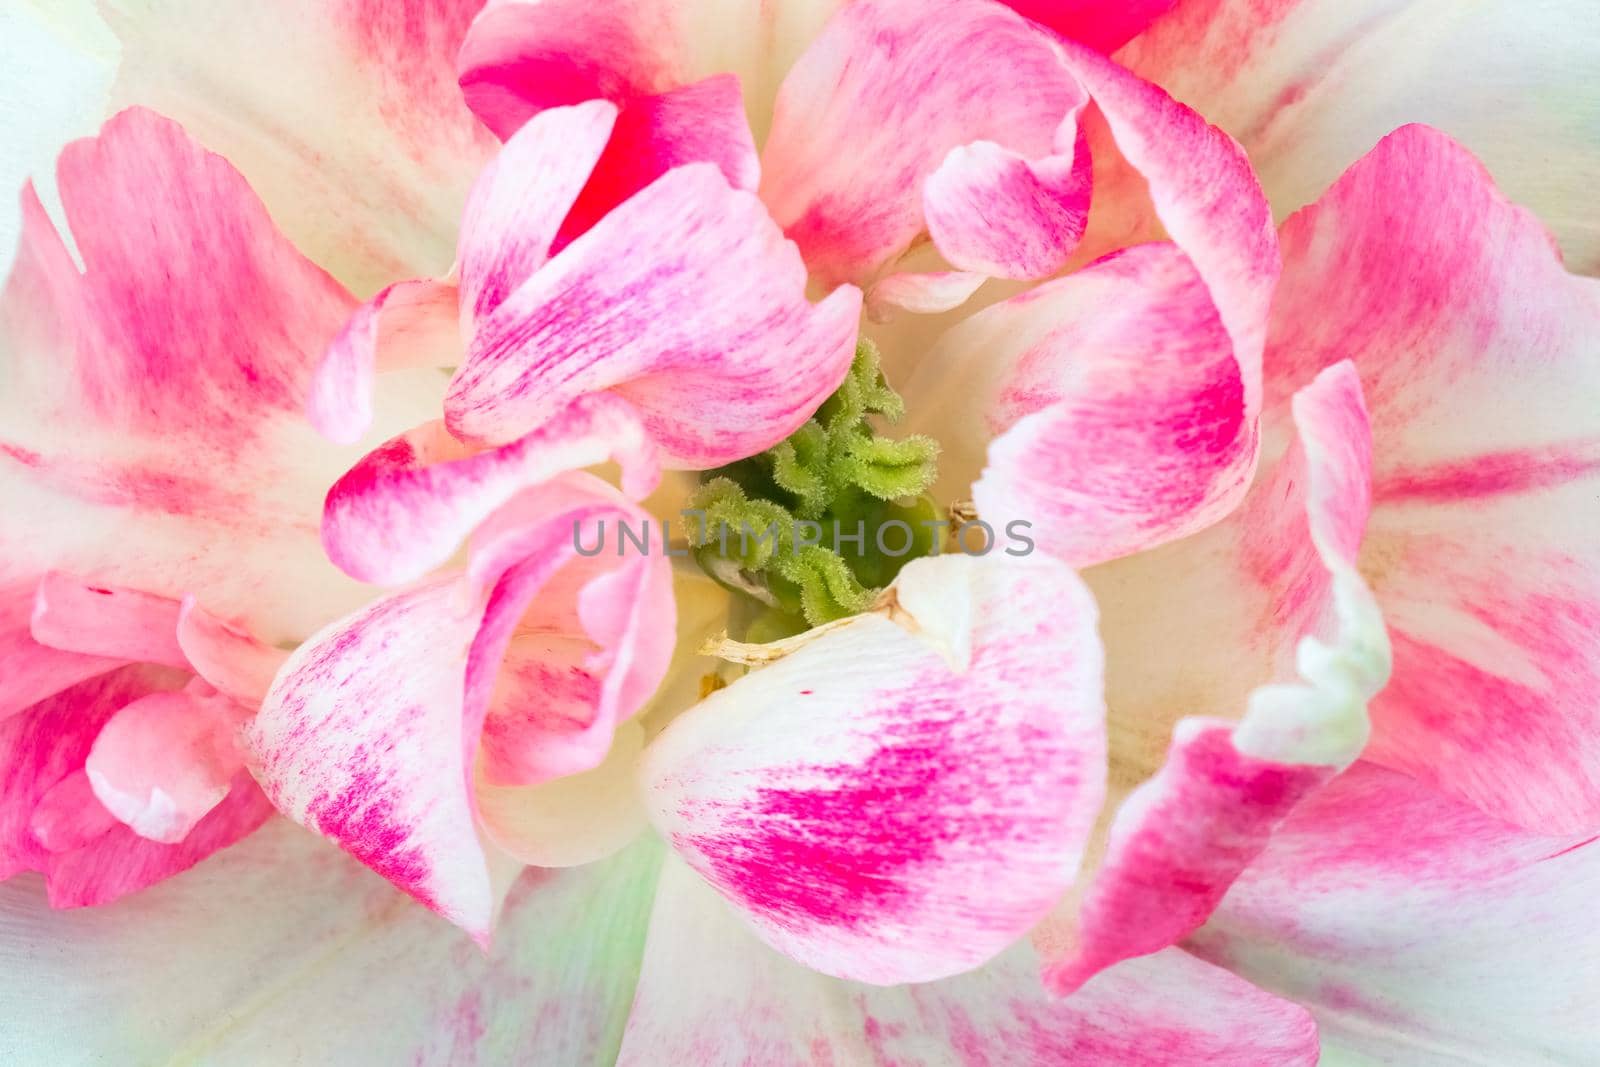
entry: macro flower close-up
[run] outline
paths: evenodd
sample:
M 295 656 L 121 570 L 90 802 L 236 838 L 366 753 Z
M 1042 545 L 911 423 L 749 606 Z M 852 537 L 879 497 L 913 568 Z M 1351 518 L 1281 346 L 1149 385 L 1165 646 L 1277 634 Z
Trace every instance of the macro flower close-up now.
M 1600 601 L 1600 21 L 1588 0 L 305 0 L 0 0 L 4 204 L 0 247 L 0 1064 L 953 1065 L 1573 1065 L 1600 1061 Z

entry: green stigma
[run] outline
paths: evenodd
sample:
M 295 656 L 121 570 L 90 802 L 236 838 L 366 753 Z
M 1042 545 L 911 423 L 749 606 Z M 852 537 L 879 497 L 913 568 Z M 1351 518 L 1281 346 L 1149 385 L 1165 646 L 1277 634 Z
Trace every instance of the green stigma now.
M 688 506 L 705 517 L 689 534 L 698 564 L 714 579 L 772 608 L 752 629 L 749 639 L 780 637 L 866 610 L 908 561 L 938 551 L 940 511 L 926 493 L 936 477 L 937 442 L 920 434 L 894 440 L 877 433 L 873 420 L 892 422 L 904 415 L 904 403 L 883 379 L 876 347 L 863 338 L 845 380 L 806 424 L 770 450 L 708 473 Z

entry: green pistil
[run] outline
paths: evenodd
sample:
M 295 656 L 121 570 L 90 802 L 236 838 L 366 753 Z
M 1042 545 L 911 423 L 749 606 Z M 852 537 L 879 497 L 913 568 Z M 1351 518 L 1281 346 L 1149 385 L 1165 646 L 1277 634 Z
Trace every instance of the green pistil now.
M 937 443 L 922 435 L 896 439 L 879 436 L 872 420 L 896 421 L 904 412 L 903 400 L 884 382 L 875 346 L 862 339 L 846 380 L 803 427 L 768 451 L 710 473 L 689 504 L 706 514 L 704 523 L 688 530 L 699 563 L 713 578 L 768 605 L 773 610 L 751 629 L 780 635 L 864 611 L 908 561 L 936 551 L 938 509 L 925 494 L 936 475 Z

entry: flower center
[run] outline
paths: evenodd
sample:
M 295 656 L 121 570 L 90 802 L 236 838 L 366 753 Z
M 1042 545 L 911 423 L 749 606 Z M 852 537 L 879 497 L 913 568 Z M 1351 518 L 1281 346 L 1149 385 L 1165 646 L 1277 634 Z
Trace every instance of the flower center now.
M 894 439 L 879 435 L 873 420 L 896 421 L 904 412 L 903 400 L 884 381 L 876 348 L 863 338 L 844 382 L 805 425 L 771 449 L 706 474 L 689 507 L 705 516 L 689 533 L 697 562 L 713 579 L 766 605 L 769 610 L 752 623 L 747 640 L 770 640 L 866 610 L 909 560 L 938 552 L 945 520 L 927 492 L 936 475 L 937 442 L 920 435 Z

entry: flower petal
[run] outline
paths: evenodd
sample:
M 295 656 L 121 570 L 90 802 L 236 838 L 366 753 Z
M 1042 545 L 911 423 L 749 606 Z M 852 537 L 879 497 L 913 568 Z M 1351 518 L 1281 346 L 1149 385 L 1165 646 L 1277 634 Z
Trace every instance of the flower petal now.
M 180 843 L 165 844 L 146 839 L 121 824 L 95 832 L 110 816 L 93 796 L 81 793 L 84 764 L 101 729 L 122 708 L 150 694 L 172 690 L 183 683 L 184 676 L 170 668 L 125 667 L 75 685 L 0 723 L 0 878 L 28 869 L 44 873 L 50 903 L 57 908 L 101 905 L 169 878 L 253 832 L 271 813 L 270 806 L 246 773 L 234 775 L 227 797 L 207 814 Z M 70 827 L 60 819 L 60 805 L 74 795 L 83 803 L 82 822 Z
M 1071 572 L 1044 557 L 1019 562 L 949 556 L 912 562 L 897 581 L 899 624 L 876 614 L 854 617 L 781 659 L 713 694 L 671 724 L 646 751 L 643 773 L 651 818 L 680 854 L 741 911 L 763 939 L 813 969 L 875 983 L 925 980 L 963 971 L 986 961 L 1027 930 L 1070 883 L 1101 795 L 1102 748 L 1099 662 L 1092 603 Z M 970 641 L 970 664 L 953 666 L 947 657 Z
M 1049 35 L 997 4 L 968 0 L 865 0 L 841 7 L 789 73 L 775 103 L 773 127 L 763 151 L 762 196 L 785 231 L 798 243 L 812 272 L 827 281 L 867 283 L 929 228 L 953 266 L 965 270 L 1004 269 L 1009 276 L 1039 276 L 1063 265 L 1082 228 L 1084 190 L 1072 171 L 1077 112 L 1086 98 L 1064 66 Z M 961 218 L 974 199 L 993 202 L 1005 224 L 994 234 Z M 1025 238 L 1028 243 L 1004 262 L 1006 238 Z M 957 154 L 947 163 L 948 154 L 974 142 L 988 142 Z M 928 211 L 924 219 L 924 185 L 930 177 Z
M 933 272 L 905 272 L 889 275 L 873 285 L 867 296 L 869 314 L 876 318 L 888 318 L 889 308 L 902 308 L 916 313 L 929 314 L 951 310 L 965 303 L 987 279 L 984 275 L 957 271 L 937 271 Z
M 555 247 L 558 251 L 597 223 L 610 211 L 673 168 L 697 162 L 713 162 L 734 189 L 754 190 L 759 183 L 760 163 L 745 114 L 740 83 L 735 75 L 722 74 L 658 94 L 633 98 L 622 108 L 612 137 L 591 178 L 564 223 Z
M 483 685 L 477 698 L 487 703 L 481 767 L 488 779 L 499 784 L 530 785 L 593 769 L 607 757 L 617 725 L 643 707 L 669 668 L 676 625 L 670 562 L 663 553 L 626 554 L 615 531 L 616 553 L 588 552 L 581 544 L 586 529 L 626 526 L 648 531 L 649 517 L 606 484 L 586 475 L 572 475 L 520 496 L 474 533 L 469 578 L 480 588 L 494 590 L 469 670 L 469 685 Z M 497 681 L 514 699 L 496 704 L 488 699 Z M 563 691 L 563 675 L 581 675 L 581 681 Z
M 1072 142 L 1056 144 L 1054 153 L 1037 161 L 987 140 L 955 147 L 923 185 L 923 210 L 930 238 L 943 256 L 960 270 L 1004 278 L 1031 279 L 1047 277 L 1064 267 L 1085 230 L 1089 207 L 1092 169 L 1086 140 L 1079 133 Z
M 31 622 L 35 601 L 37 582 L 24 580 L 11 587 L 0 590 L 0 676 L 6 680 L 0 690 L 0 722 L 55 693 L 122 665 L 122 660 L 63 651 L 39 644 L 31 634 Z
M 256 707 L 266 695 L 274 676 L 287 657 L 287 653 L 264 643 L 204 610 L 190 597 L 186 597 L 181 606 L 177 624 L 177 642 L 189 665 L 198 676 L 234 700 L 249 707 Z
M 753 938 L 732 912 L 680 861 L 668 860 L 657 895 L 640 980 L 618 1063 L 624 1067 L 680 1062 L 722 1067 L 754 1063 L 875 1064 L 934 1067 L 950 1064 L 1138 1064 L 1142 1067 L 1309 1065 L 1317 1060 L 1316 1028 L 1303 1010 L 1176 949 L 1118 966 L 1066 1000 L 1052 995 L 1037 983 L 1037 965 L 1024 944 L 970 974 L 918 986 L 882 988 L 846 982 L 805 970 Z
M 493 948 L 486 953 L 335 849 L 285 820 L 274 820 L 249 839 L 161 886 L 108 908 L 69 912 L 47 910 L 32 878 L 0 886 L 0 1028 L 24 1036 L 21 1063 L 178 1062 L 197 1056 L 208 1062 L 266 1067 L 287 1062 L 373 1067 L 528 1061 L 555 1064 L 612 1063 L 632 994 L 660 849 L 652 842 L 600 864 L 566 872 L 527 871 L 507 896 Z
M 1025 521 L 1042 548 L 1076 566 L 1087 566 L 1138 551 L 1205 528 L 1232 510 L 1248 487 L 1256 454 L 1256 435 L 1246 409 L 1239 362 L 1197 271 L 1175 244 L 1145 244 L 979 313 L 949 333 L 922 372 L 929 385 L 912 384 L 911 393 L 936 389 L 941 402 L 919 415 L 919 428 L 936 422 L 958 428 L 944 482 L 956 494 L 969 469 L 960 458 L 977 455 L 989 436 L 988 465 L 970 491 L 978 513 L 996 528 Z M 989 392 L 980 417 L 968 417 L 981 389 Z
M 1191 943 L 1198 953 L 1307 1006 L 1316 1015 L 1329 1054 L 1422 1065 L 1463 1063 L 1584 1063 L 1600 1055 L 1600 1022 L 1590 1009 L 1600 985 L 1592 896 L 1600 849 L 1589 834 L 1549 838 L 1521 831 L 1410 778 L 1362 761 L 1294 812 Z
M 1221 718 L 1178 719 L 1164 766 L 1120 801 L 1092 880 L 1039 933 L 1048 984 L 1064 993 L 1116 962 L 1171 946 L 1200 926 L 1289 812 L 1358 756 L 1368 737 L 1367 703 L 1386 681 L 1389 661 L 1380 618 L 1354 567 L 1370 500 L 1371 445 L 1356 370 L 1346 362 L 1325 371 L 1294 398 L 1297 444 L 1218 532 L 1232 537 L 1237 560 L 1272 559 L 1266 582 L 1236 562 L 1235 584 L 1256 583 L 1270 621 L 1265 648 L 1232 650 L 1256 661 L 1240 674 L 1247 680 L 1295 653 L 1293 681 L 1259 685 Z M 1194 709 L 1197 672 L 1189 671 L 1187 694 L 1157 690 L 1179 704 L 1150 716 L 1117 701 L 1126 690 L 1112 685 L 1113 740 L 1126 741 L 1126 729 L 1151 731 Z M 1149 643 L 1124 651 L 1140 655 L 1139 675 L 1150 677 L 1149 658 L 1174 652 Z M 1170 610 L 1183 610 L 1182 594 L 1169 586 Z M 1113 749 L 1113 760 L 1137 760 L 1139 752 Z M 1209 633 L 1213 641 L 1231 634 L 1219 626 Z
M 242 177 L 225 161 L 200 149 L 173 122 L 133 109 L 110 119 L 98 137 L 68 146 L 60 161 L 60 191 L 84 267 L 80 272 L 31 191 L 23 196 L 27 231 L 0 307 L 0 372 L 8 382 L 0 398 L 0 538 L 8 548 L 0 573 L 7 584 L 59 569 L 94 584 L 132 588 L 175 599 L 189 593 L 270 641 L 300 638 L 365 594 L 330 568 L 313 533 L 323 491 L 351 459 L 312 431 L 303 415 L 315 360 L 351 310 L 352 298 L 279 235 Z M 384 417 L 411 420 L 414 412 L 398 407 Z
M 476 786 L 479 814 L 486 837 L 509 855 L 523 863 L 543 867 L 571 867 L 596 862 L 620 850 L 644 830 L 648 821 L 637 791 L 637 761 L 643 746 L 643 728 L 634 721 L 619 726 L 605 760 L 588 770 L 531 786 L 494 785 L 480 779 Z
M 672 171 L 613 211 L 515 291 L 481 324 L 446 399 L 446 424 L 461 439 L 485 443 L 510 441 L 544 424 L 577 398 L 611 389 L 637 406 L 652 437 L 672 463 L 695 468 L 711 467 L 759 452 L 793 432 L 841 382 L 852 358 L 861 293 L 843 286 L 815 307 L 805 297 L 805 267 L 752 194 L 731 188 L 714 166 L 695 164 Z
M 1462 5 L 1446 0 L 1400 4 L 1385 0 L 1301 0 L 1263 5 L 1252 0 L 1184 0 L 1117 58 L 1211 119 L 1244 144 L 1280 217 L 1316 199 L 1350 163 L 1397 126 L 1417 121 L 1442 129 L 1480 156 L 1513 201 L 1527 205 L 1553 228 L 1574 271 L 1600 272 L 1600 235 L 1589 176 L 1600 169 L 1600 88 L 1591 74 L 1600 60 L 1600 33 L 1586 0 L 1541 0 L 1537 3 Z M 1428 48 L 1414 47 L 1425 36 Z
M 1424 127 L 1406 127 L 1387 138 L 1317 202 L 1284 224 L 1285 272 L 1268 357 L 1272 393 L 1282 395 L 1335 359 L 1353 359 L 1370 402 L 1375 449 L 1373 516 L 1360 562 L 1394 630 L 1395 680 L 1373 704 L 1374 739 L 1367 758 L 1405 772 L 1533 831 L 1550 833 L 1600 829 L 1600 557 L 1593 531 L 1600 515 L 1600 410 L 1589 400 L 1600 385 L 1600 283 L 1565 273 L 1547 232 L 1531 216 L 1505 202 L 1476 161 L 1447 137 Z
M 482 617 L 463 602 L 457 580 L 446 576 L 379 599 L 318 634 L 292 654 L 247 733 L 256 776 L 278 810 L 328 838 L 417 899 L 486 944 L 493 906 L 488 866 L 474 828 L 463 742 L 466 659 Z
M 54 571 L 42 577 L 38 585 L 30 629 L 36 642 L 59 650 L 129 662 L 141 662 L 187 669 L 190 665 L 177 640 L 179 602 L 129 589 L 90 585 Z
M 469 185 L 495 148 L 494 138 L 470 114 L 455 85 L 454 58 L 480 0 L 352 0 L 330 6 L 320 0 L 291 0 L 268 9 L 226 10 L 204 0 L 160 0 L 112 5 L 106 17 L 121 42 L 121 68 L 112 95 L 118 106 L 140 103 L 178 120 L 204 145 L 232 160 L 263 199 L 281 228 L 309 257 L 364 297 L 396 278 L 442 276 L 452 261 L 456 227 Z
M 347 472 L 328 492 L 322 530 L 328 556 L 342 571 L 364 581 L 391 585 L 417 579 L 446 562 L 476 524 L 521 491 L 573 470 L 616 460 L 622 465 L 624 487 L 635 499 L 648 494 L 659 474 L 655 454 L 636 413 L 627 401 L 606 394 L 582 398 L 544 425 L 511 444 L 475 454 L 463 448 L 438 422 L 425 424 L 388 442 Z
M 977 475 L 983 445 L 998 434 L 973 499 L 987 522 L 1040 522 L 1043 546 L 1078 566 L 1110 560 L 1202 529 L 1235 508 L 1250 484 L 1257 452 L 1257 419 L 1261 409 L 1261 353 L 1280 260 L 1266 203 L 1240 147 L 1193 112 L 1090 49 L 1062 41 L 1062 60 L 1094 100 L 1115 142 L 1104 147 L 1140 177 L 1173 244 L 1134 248 L 988 310 L 954 330 L 922 366 L 907 389 L 908 405 L 923 420 L 961 428 L 942 457 L 943 480 L 957 492 Z M 999 345 L 1001 359 L 977 358 L 977 345 Z
M 489 315 L 548 259 L 558 232 L 610 141 L 618 116 L 616 107 L 604 101 L 589 101 L 577 106 L 545 110 L 511 137 L 475 182 L 469 197 L 458 240 L 462 323 L 465 328 Z
M 1174 5 L 1175 0 L 1001 0 L 1019 13 L 1068 37 L 1103 52 L 1111 53 L 1137 35 Z
M 462 91 L 471 107 L 488 126 L 505 138 L 535 111 L 600 98 L 618 103 L 679 89 L 718 73 L 738 76 L 751 125 L 760 135 L 767 129 L 774 94 L 784 74 L 841 0 L 771 0 L 758 4 L 714 0 L 495 0 L 473 21 L 458 58 Z
M 179 844 L 230 792 L 232 780 L 243 765 L 235 735 L 246 713 L 228 698 L 192 686 L 178 692 L 150 694 L 118 709 L 98 732 L 84 768 L 95 795 L 105 809 L 143 838 L 168 844 Z
M 514 500 L 477 531 L 467 572 L 443 575 L 378 600 L 319 634 L 291 655 L 248 732 L 258 778 L 281 811 L 334 841 L 392 882 L 482 941 L 488 936 L 493 906 L 489 869 L 476 833 L 472 778 L 486 712 L 507 645 L 535 598 L 554 594 L 553 580 L 579 557 L 573 528 L 598 517 L 639 522 L 642 515 L 613 489 L 589 475 L 572 475 Z M 588 715 L 582 723 L 540 721 L 528 740 L 568 741 L 575 732 L 588 746 L 569 745 L 558 767 L 541 767 L 546 773 L 571 775 L 602 763 L 615 725 L 636 711 L 666 670 L 674 624 L 665 556 L 616 559 L 609 575 L 583 570 L 571 638 L 585 637 L 596 651 L 588 664 L 606 671 Z M 629 593 L 621 627 L 592 601 Z M 617 574 L 635 581 L 608 585 Z
M 373 422 L 373 395 L 376 373 L 416 367 L 448 367 L 460 361 L 461 346 L 458 325 L 458 295 L 455 287 L 428 280 L 411 280 L 389 284 L 355 311 L 329 345 L 315 371 L 307 404 L 307 415 L 319 433 L 338 444 L 354 444 L 366 435 Z

